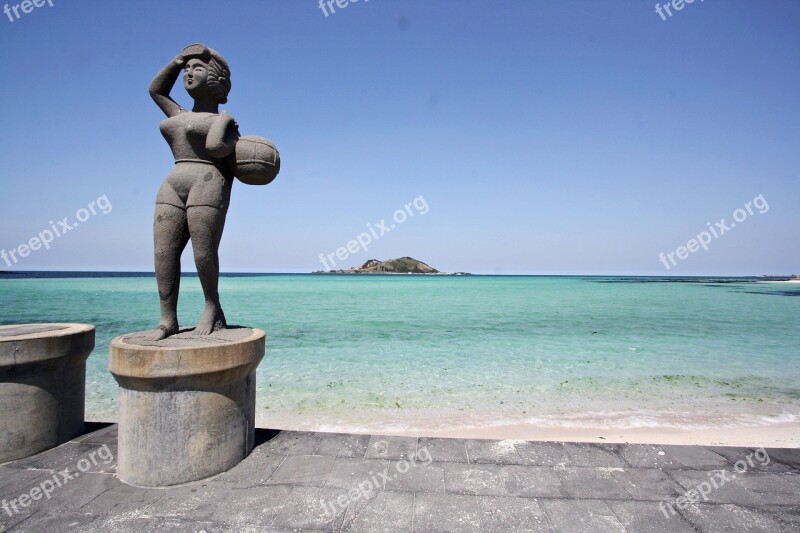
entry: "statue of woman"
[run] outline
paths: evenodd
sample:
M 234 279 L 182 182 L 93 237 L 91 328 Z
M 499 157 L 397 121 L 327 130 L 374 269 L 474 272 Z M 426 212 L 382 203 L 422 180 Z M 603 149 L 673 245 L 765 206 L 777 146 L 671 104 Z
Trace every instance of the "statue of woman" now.
M 219 113 L 219 105 L 226 103 L 231 84 L 228 64 L 219 53 L 200 44 L 187 47 L 158 73 L 150 85 L 150 95 L 167 117 L 159 126 L 174 155 L 175 165 L 164 181 L 157 195 L 154 224 L 155 270 L 160 299 L 161 319 L 157 329 L 149 336 L 150 340 L 160 340 L 178 332 L 177 305 L 181 271 L 180 256 L 191 238 L 196 267 L 205 298 L 205 309 L 194 331 L 195 335 L 206 335 L 226 327 L 226 320 L 220 304 L 218 290 L 219 268 L 218 252 L 230 198 L 233 175 L 227 160 L 234 151 L 239 134 L 236 122 L 225 112 Z M 170 92 L 182 71 L 185 89 L 195 102 L 191 111 L 185 110 L 170 97 Z

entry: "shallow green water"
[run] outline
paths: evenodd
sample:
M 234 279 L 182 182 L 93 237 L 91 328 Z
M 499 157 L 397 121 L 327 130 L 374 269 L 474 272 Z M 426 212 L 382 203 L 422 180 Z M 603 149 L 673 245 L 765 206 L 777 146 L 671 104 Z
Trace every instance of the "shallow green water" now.
M 267 331 L 267 354 L 258 371 L 258 425 L 283 428 L 356 431 L 398 431 L 527 423 L 567 427 L 731 427 L 796 420 L 800 408 L 800 285 L 773 283 L 704 284 L 594 278 L 534 277 L 448 277 L 274 275 L 253 277 L 222 277 L 220 291 L 229 323 L 258 327 Z M 53 322 L 85 322 L 97 325 L 97 347 L 88 362 L 87 411 L 88 419 L 115 419 L 116 385 L 106 368 L 109 340 L 123 333 L 153 328 L 158 322 L 158 301 L 153 277 L 99 277 L 78 279 L 0 279 L 0 323 Z M 184 278 L 180 306 L 181 323 L 194 325 L 202 308 L 202 296 L 197 278 Z

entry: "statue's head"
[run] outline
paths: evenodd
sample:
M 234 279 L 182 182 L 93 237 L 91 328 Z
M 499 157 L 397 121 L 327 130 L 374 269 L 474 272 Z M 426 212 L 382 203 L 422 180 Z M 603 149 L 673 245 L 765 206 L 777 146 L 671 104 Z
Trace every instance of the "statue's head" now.
M 197 45 L 199 52 L 184 57 L 186 61 L 184 72 L 184 86 L 189 94 L 194 98 L 204 94 L 208 94 L 221 105 L 227 102 L 227 96 L 231 89 L 230 70 L 226 61 L 219 53 L 212 49 Z

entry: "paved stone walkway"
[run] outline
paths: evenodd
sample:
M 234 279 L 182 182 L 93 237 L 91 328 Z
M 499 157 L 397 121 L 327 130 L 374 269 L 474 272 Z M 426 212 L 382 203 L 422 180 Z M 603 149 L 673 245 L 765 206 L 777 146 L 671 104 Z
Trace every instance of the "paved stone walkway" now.
M 765 454 L 752 449 L 724 447 L 583 444 L 368 436 L 339 434 L 257 431 L 257 447 L 247 459 L 228 472 L 214 478 L 168 489 L 143 489 L 124 485 L 115 476 L 116 426 L 94 426 L 95 431 L 49 451 L 0 466 L 0 531 L 29 532 L 97 531 L 256 532 L 284 531 L 423 532 L 515 531 L 638 532 L 761 532 L 800 531 L 800 449 L 767 449 Z M 692 489 L 704 492 L 708 500 L 695 503 L 675 499 Z

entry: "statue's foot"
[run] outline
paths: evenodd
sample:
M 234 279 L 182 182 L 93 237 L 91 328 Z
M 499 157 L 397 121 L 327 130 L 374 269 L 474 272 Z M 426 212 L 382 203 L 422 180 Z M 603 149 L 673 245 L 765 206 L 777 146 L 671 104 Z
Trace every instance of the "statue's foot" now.
M 226 328 L 226 322 L 224 314 L 220 306 L 211 304 L 207 304 L 201 317 L 196 327 L 193 332 L 194 335 L 208 335 L 216 331 Z
M 178 328 L 177 324 L 173 325 L 166 325 L 162 323 L 151 333 L 145 336 L 145 340 L 150 341 L 158 341 L 162 340 L 167 337 L 178 333 L 179 328 Z

